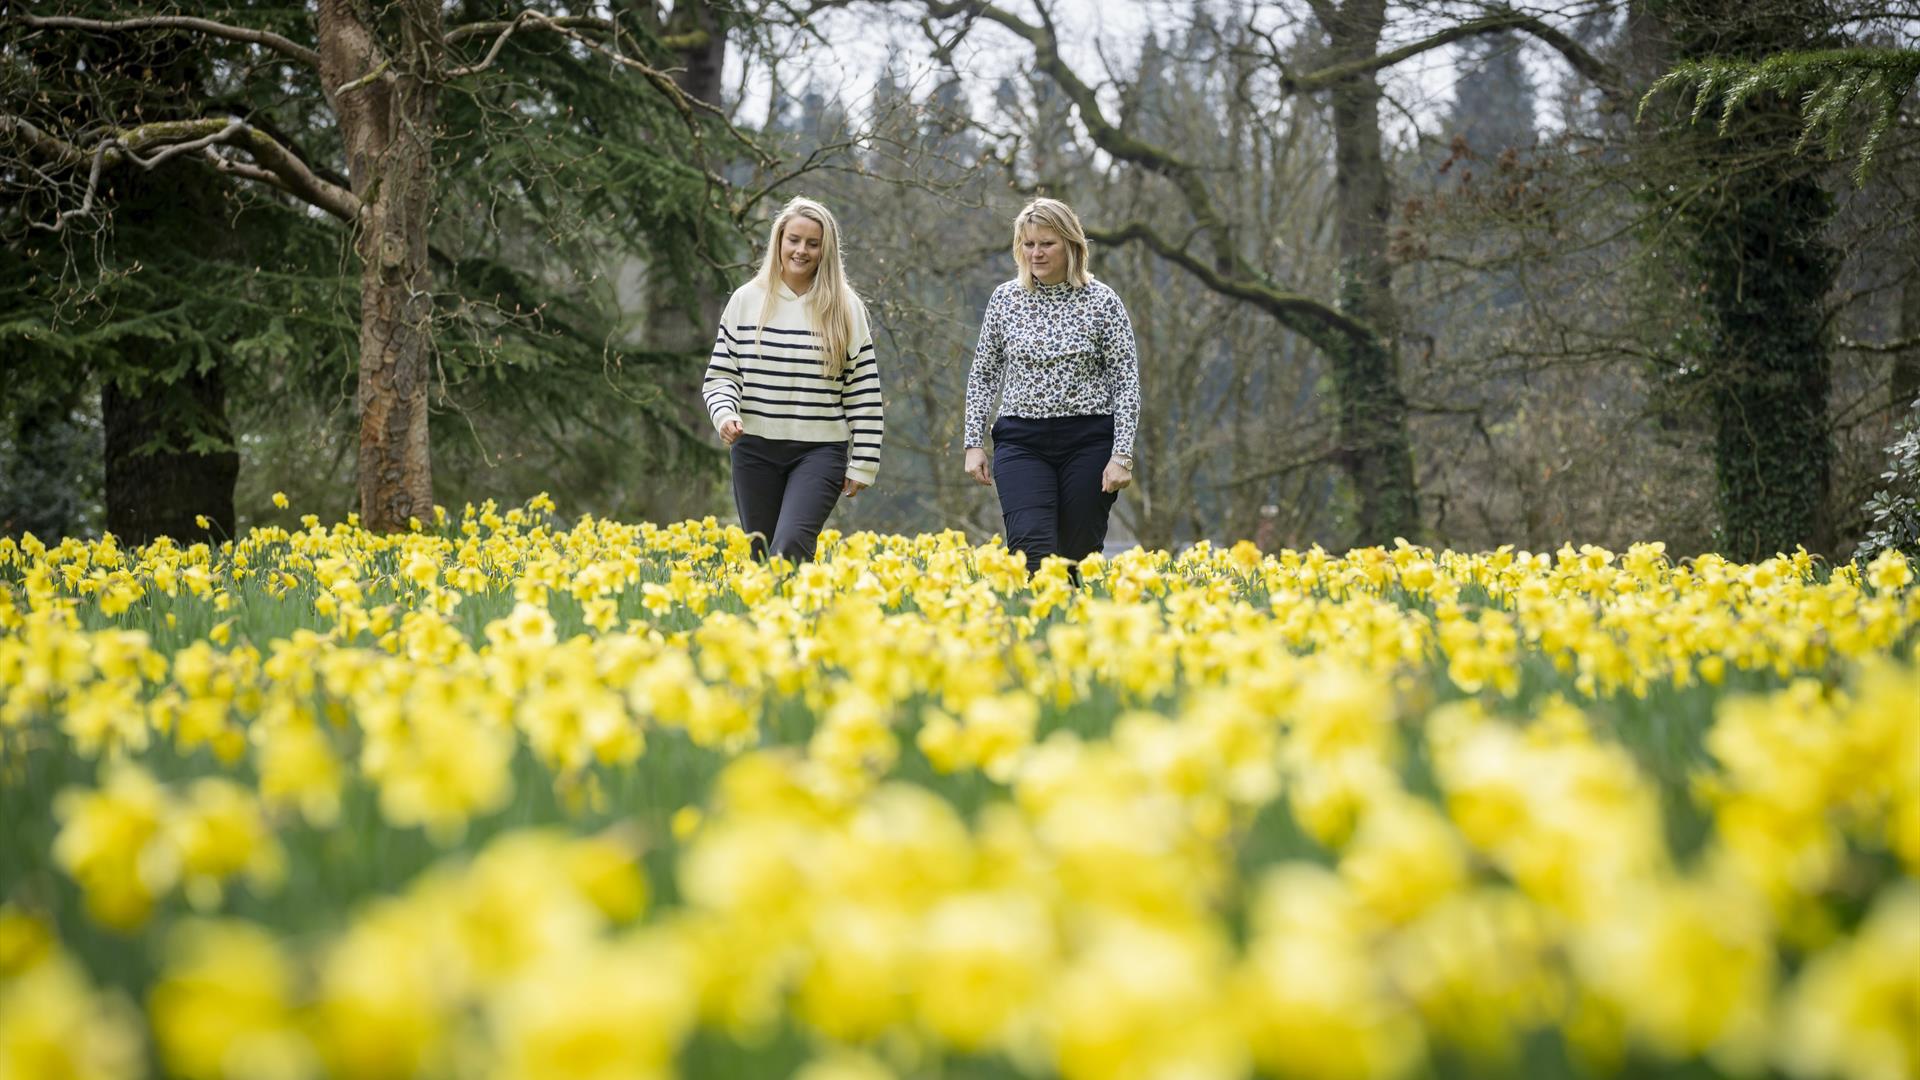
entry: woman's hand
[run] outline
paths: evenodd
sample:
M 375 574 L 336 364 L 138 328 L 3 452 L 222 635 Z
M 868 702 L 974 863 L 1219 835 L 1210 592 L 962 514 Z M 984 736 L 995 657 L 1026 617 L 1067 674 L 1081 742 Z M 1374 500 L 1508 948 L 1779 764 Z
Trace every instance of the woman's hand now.
M 1120 491 L 1130 485 L 1132 478 L 1131 470 L 1114 461 L 1110 460 L 1104 468 L 1102 476 L 1102 491 L 1106 493 L 1112 493 Z
M 989 459 L 985 450 L 980 447 L 968 447 L 965 453 L 965 472 L 981 485 L 991 485 L 992 479 Z
M 738 418 L 731 418 L 722 422 L 719 428 L 719 433 L 724 444 L 731 446 L 743 432 L 743 425 Z
M 854 498 L 869 486 L 851 477 L 847 477 L 843 483 L 842 495 L 848 498 Z

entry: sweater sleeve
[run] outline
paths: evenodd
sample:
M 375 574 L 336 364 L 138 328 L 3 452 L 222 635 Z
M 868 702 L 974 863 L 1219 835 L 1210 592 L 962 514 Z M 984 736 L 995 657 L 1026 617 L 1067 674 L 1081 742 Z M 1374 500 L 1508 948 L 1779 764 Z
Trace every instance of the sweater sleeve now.
M 1003 378 L 1006 358 L 1002 326 L 1003 289 L 997 289 L 989 301 L 982 322 L 967 383 L 965 406 L 964 443 L 965 448 L 983 447 L 994 396 Z
M 1136 434 L 1141 402 L 1136 341 L 1127 310 L 1118 295 L 1109 290 L 1106 299 L 1107 310 L 1101 335 L 1102 364 L 1108 378 L 1115 422 L 1114 454 L 1132 454 Z
M 738 323 L 739 292 L 729 299 L 722 315 L 703 383 L 702 393 L 716 431 L 728 420 L 738 420 L 743 381 L 739 360 L 739 343 L 732 330 Z
M 858 333 L 852 358 L 845 370 L 842 401 L 851 436 L 847 477 L 865 485 L 872 485 L 877 475 L 884 429 L 884 404 L 871 327 L 863 317 L 857 324 Z

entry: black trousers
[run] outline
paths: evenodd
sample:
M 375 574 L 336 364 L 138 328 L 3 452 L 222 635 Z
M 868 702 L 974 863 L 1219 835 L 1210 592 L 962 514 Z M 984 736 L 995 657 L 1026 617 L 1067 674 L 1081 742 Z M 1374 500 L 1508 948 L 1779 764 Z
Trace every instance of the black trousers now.
M 1054 553 L 1075 561 L 1101 549 L 1107 533 L 1109 513 L 1118 495 L 1101 491 L 1102 474 L 1113 450 L 1114 424 L 1112 415 L 1087 415 L 1039 419 L 1003 416 L 993 424 L 993 474 L 1001 505 L 1008 549 L 1025 552 L 1029 572 L 1037 570 L 1043 557 Z
M 742 433 L 730 447 L 734 498 L 743 530 L 754 535 L 753 551 L 755 558 L 766 558 L 769 551 L 797 562 L 812 560 L 820 532 L 842 491 L 848 465 L 847 444 L 770 439 Z

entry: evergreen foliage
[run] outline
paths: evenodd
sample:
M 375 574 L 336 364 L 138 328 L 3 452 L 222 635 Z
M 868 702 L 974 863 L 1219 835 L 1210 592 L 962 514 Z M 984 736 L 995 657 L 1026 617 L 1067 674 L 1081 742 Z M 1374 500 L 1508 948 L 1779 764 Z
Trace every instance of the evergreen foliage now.
M 1685 122 L 1667 123 L 1639 155 L 1647 195 L 1654 207 L 1651 238 L 1671 251 L 1681 272 L 1680 285 L 1699 302 L 1704 331 L 1679 344 L 1686 362 L 1680 379 L 1699 391 L 1714 425 L 1720 551 L 1734 558 L 1759 559 L 1803 545 L 1821 551 L 1832 541 L 1824 507 L 1831 482 L 1833 449 L 1828 411 L 1832 366 L 1826 299 L 1840 259 L 1824 234 L 1835 203 L 1821 182 L 1816 165 L 1796 153 L 1803 126 L 1785 102 L 1775 97 L 1744 111 L 1724 111 L 1719 135 L 1701 137 L 1691 127 L 1713 98 L 1691 101 Z M 1784 51 L 1822 45 L 1831 39 L 1817 18 L 1819 3 L 1794 0 L 1758 7 L 1731 0 L 1676 0 L 1663 6 L 1667 28 L 1682 60 L 1709 66 L 1748 64 L 1750 70 Z M 1751 92 L 1714 82 L 1707 94 Z
M 437 208 L 430 237 L 435 281 L 434 452 L 455 480 L 445 497 L 456 502 L 476 492 L 458 481 L 500 459 L 500 440 L 477 437 L 487 427 L 529 434 L 513 451 L 537 459 L 562 449 L 542 432 L 601 425 L 632 467 L 689 471 L 711 466 L 674 384 L 698 359 L 635 347 L 643 336 L 614 280 L 636 263 L 688 307 L 722 283 L 712 267 L 736 258 L 739 242 L 730 207 L 698 162 L 711 132 L 688 122 L 656 87 L 551 33 L 512 35 L 490 68 L 451 83 L 441 99 L 436 136 Z M 80 389 L 83 409 L 109 383 L 135 395 L 218 369 L 240 425 L 269 447 L 256 458 L 287 460 L 272 444 L 326 441 L 289 419 L 338 425 L 352 415 L 360 269 L 347 228 L 274 190 L 225 178 L 191 157 L 104 177 L 94 214 L 69 219 L 57 233 L 43 227 L 78 204 L 86 170 L 51 168 L 7 145 L 0 174 L 0 345 L 10 357 L 4 421 Z M 247 45 L 165 30 L 116 35 L 30 30 L 10 20 L 0 32 L 0 83 L 10 111 L 78 143 L 136 122 L 232 116 L 273 134 L 327 178 L 343 185 L 340 141 L 313 71 L 268 60 Z M 234 449 L 225 427 L 173 394 L 163 437 L 142 451 Z M 261 0 L 244 0 L 194 13 L 312 43 L 311 13 Z M 140 13 L 119 0 L 71 0 L 36 12 L 115 20 Z M 626 15 L 620 32 L 667 68 L 673 61 L 639 14 Z M 449 14 L 449 25 L 498 16 L 498 6 L 470 1 Z M 495 40 L 487 34 L 464 42 L 460 58 L 476 61 Z
M 1882 141 L 1895 125 L 1902 101 L 1920 78 L 1920 50 L 1848 48 L 1781 52 L 1756 61 L 1716 57 L 1683 61 L 1654 83 L 1640 104 L 1642 113 L 1653 96 L 1669 90 L 1683 91 L 1693 98 L 1691 118 L 1695 122 L 1717 105 L 1719 131 L 1727 133 L 1738 110 L 1763 96 L 1798 101 L 1804 125 L 1794 147 L 1799 152 L 1818 136 L 1830 157 L 1841 157 L 1850 133 L 1858 130 L 1864 110 L 1865 134 L 1859 147 L 1854 181 L 1864 183 Z
M 97 418 L 68 403 L 48 400 L 33 410 L 16 410 L 6 425 L 0 427 L 0 535 L 16 536 L 29 532 L 49 544 L 64 536 L 86 534 L 98 528 L 102 482 L 98 474 L 103 444 Z
M 1920 557 L 1920 401 L 1916 401 L 1906 421 L 1903 434 L 1887 448 L 1887 468 L 1881 475 L 1886 482 L 1866 503 L 1863 509 L 1871 521 L 1868 533 L 1857 548 L 1855 558 L 1863 564 L 1888 549 L 1899 550 L 1911 559 Z

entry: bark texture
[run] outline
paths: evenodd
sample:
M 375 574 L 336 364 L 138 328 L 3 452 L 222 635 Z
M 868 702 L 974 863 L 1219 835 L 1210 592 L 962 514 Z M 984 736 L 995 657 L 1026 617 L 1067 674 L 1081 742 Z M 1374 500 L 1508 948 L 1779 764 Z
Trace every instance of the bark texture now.
M 726 27 L 722 13 L 711 0 L 682 0 L 660 28 L 662 39 L 676 47 L 672 76 L 678 87 L 693 99 L 711 103 L 721 102 L 727 42 Z M 657 278 L 648 284 L 647 345 L 661 351 L 683 353 L 704 360 L 727 296 L 712 288 L 700 288 L 692 297 L 686 296 L 686 283 Z M 676 385 L 684 400 L 696 400 L 702 363 L 680 374 Z
M 433 305 L 428 240 L 434 188 L 433 142 L 438 83 L 445 56 L 440 5 L 429 0 L 410 0 L 392 5 L 377 20 L 353 0 L 320 0 L 317 21 L 322 81 L 339 122 L 353 194 L 360 200 L 360 218 L 354 223 L 356 251 L 362 261 L 360 348 L 357 399 L 360 422 L 357 473 L 362 525 L 376 531 L 404 531 L 411 517 L 430 520 L 433 497 L 428 422 Z
M 1897 417 L 1913 408 L 1920 395 L 1920 344 L 1912 344 L 1896 352 L 1890 379 L 1890 403 Z M 1920 340 L 1920 266 L 1916 266 L 1902 287 L 1900 333 L 1901 338 Z M 1920 249 L 1920 237 L 1914 237 L 1915 246 Z M 1920 260 L 1920 251 L 1916 251 L 1916 258 Z
M 1336 143 L 1336 195 L 1339 218 L 1338 238 L 1342 269 L 1339 309 L 1371 332 L 1349 334 L 1327 347 L 1336 380 L 1338 453 L 1355 487 L 1357 499 L 1356 536 L 1361 543 L 1386 543 L 1396 537 L 1418 540 L 1422 530 L 1398 360 L 1399 312 L 1392 290 L 1392 265 L 1387 252 L 1391 196 L 1379 121 L 1380 89 L 1375 68 L 1366 67 L 1329 84 Z M 1385 0 L 1315 0 L 1313 7 L 1330 41 L 1333 65 L 1376 56 L 1385 19 Z

